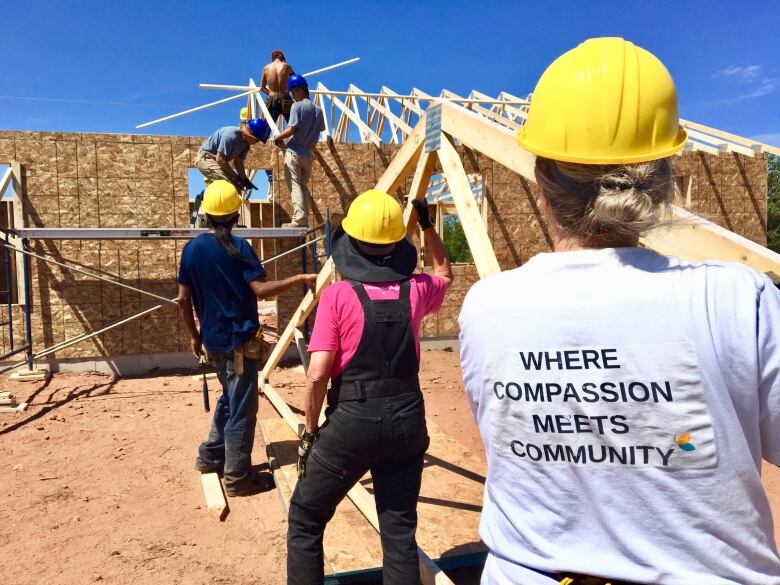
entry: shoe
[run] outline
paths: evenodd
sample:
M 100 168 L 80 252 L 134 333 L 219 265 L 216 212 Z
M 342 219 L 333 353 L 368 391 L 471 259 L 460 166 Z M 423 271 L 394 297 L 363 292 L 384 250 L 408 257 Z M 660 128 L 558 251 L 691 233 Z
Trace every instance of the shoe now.
M 203 463 L 200 459 L 196 459 L 194 466 L 194 468 L 202 474 L 217 473 L 221 477 L 223 474 L 223 465 L 210 465 Z
M 258 494 L 273 489 L 275 484 L 272 473 L 267 472 L 255 473 L 249 481 L 238 486 L 225 486 L 225 492 L 228 497 L 244 497 Z

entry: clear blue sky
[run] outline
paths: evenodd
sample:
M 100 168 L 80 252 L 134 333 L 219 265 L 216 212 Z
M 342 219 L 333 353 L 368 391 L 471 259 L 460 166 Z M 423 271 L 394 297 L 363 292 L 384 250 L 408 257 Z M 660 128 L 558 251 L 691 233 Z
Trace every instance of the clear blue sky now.
M 474 88 L 493 95 L 504 89 L 521 96 L 529 92 L 548 63 L 589 36 L 622 36 L 659 55 L 677 81 L 683 117 L 780 146 L 780 3 L 771 1 L 731 2 L 506 1 L 378 2 L 281 1 L 261 2 L 139 0 L 1 1 L 0 22 L 3 62 L 0 83 L 0 129 L 119 132 L 136 132 L 134 125 L 230 94 L 198 89 L 199 82 L 245 84 L 250 76 L 256 79 L 272 48 L 282 48 L 297 71 L 311 70 L 358 55 L 362 62 L 318 77 L 332 89 L 345 89 L 350 82 L 367 91 L 376 91 L 384 84 L 403 94 L 414 86 L 434 94 L 445 88 L 463 94 Z M 203 135 L 238 118 L 239 101 L 143 130 L 153 133 Z

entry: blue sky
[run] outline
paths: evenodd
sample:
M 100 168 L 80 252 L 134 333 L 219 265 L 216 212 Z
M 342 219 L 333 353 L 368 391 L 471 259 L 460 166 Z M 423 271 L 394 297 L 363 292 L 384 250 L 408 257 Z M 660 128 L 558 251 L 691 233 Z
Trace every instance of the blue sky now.
M 590 36 L 623 36 L 658 55 L 676 78 L 683 117 L 780 146 L 780 3 L 767 1 L 748 2 L 504 2 L 451 0 L 446 2 L 331 2 L 327 1 L 259 2 L 138 0 L 130 1 L 0 1 L 0 29 L 4 56 L 0 84 L 0 129 L 119 132 L 136 132 L 134 125 L 229 95 L 197 88 L 200 82 L 244 84 L 251 75 L 256 81 L 271 49 L 282 48 L 297 71 L 307 71 L 359 55 L 361 62 L 317 78 L 332 89 L 345 89 L 350 82 L 367 91 L 377 91 L 384 83 L 402 94 L 414 86 L 434 94 L 445 88 L 462 94 L 475 89 L 494 95 L 503 89 L 520 96 L 532 90 L 541 72 L 557 56 Z M 236 119 L 240 103 L 235 102 L 143 130 L 150 133 L 203 135 Z

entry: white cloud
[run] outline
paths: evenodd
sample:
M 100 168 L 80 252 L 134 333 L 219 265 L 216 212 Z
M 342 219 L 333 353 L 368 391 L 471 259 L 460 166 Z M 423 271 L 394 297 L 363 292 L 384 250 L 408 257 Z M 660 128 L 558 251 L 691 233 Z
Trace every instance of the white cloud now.
M 734 78 L 743 81 L 752 81 L 758 77 L 762 69 L 761 65 L 738 66 L 732 65 L 716 72 L 713 76 L 716 77 L 720 76 Z
M 741 89 L 739 94 L 724 98 L 716 103 L 727 104 L 732 104 L 742 100 L 755 98 L 775 93 L 780 87 L 780 77 L 773 76 L 766 73 L 763 65 L 754 64 L 745 66 L 731 65 L 712 74 L 712 78 L 725 78 L 727 82 L 736 83 Z

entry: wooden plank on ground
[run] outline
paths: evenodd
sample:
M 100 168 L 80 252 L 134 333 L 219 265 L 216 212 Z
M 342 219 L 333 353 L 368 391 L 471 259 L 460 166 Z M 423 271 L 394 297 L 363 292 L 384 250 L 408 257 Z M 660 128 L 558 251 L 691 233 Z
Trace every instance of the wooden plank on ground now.
M 326 562 L 326 573 L 336 574 L 381 568 L 382 562 L 381 544 L 378 534 L 349 499 L 344 499 L 338 507 L 333 519 L 328 523 L 324 538 L 324 551 Z M 297 436 L 285 421 L 280 419 L 265 419 L 258 421 L 267 442 L 269 458 L 273 457 L 276 465 L 275 477 L 279 477 L 277 484 L 288 508 L 290 499 L 297 483 Z
M 51 375 L 50 370 L 38 369 L 34 369 L 32 370 L 18 370 L 10 375 L 9 379 L 13 381 L 46 381 Z
M 16 406 L 0 406 L 0 413 L 6 413 L 21 412 L 26 410 L 28 406 L 28 403 L 24 402 Z
M 205 473 L 201 475 L 201 482 L 207 508 L 209 513 L 221 521 L 223 521 L 229 510 L 220 479 L 217 473 Z

